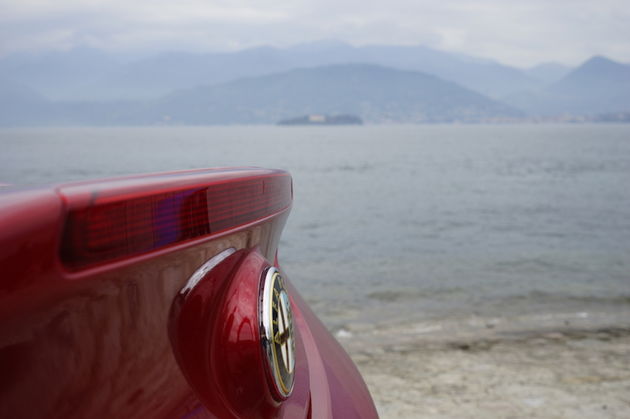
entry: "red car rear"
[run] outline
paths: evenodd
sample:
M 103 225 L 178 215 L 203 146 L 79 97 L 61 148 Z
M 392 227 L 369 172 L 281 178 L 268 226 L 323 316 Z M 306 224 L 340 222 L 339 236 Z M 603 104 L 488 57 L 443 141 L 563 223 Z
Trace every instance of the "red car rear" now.
M 368 391 L 354 364 L 305 303 L 279 267 L 277 255 L 278 242 L 292 203 L 292 178 L 284 171 L 244 168 L 178 172 L 63 185 L 55 188 L 4 190 L 0 196 L 0 418 L 212 418 L 284 418 L 369 418 L 378 416 Z

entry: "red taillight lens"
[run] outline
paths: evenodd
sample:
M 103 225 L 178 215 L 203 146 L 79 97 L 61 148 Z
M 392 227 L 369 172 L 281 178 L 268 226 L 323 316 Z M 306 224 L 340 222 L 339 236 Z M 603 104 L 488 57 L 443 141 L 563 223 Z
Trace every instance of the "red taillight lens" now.
M 61 188 L 60 192 L 68 207 L 68 214 L 64 229 L 61 247 L 61 261 L 67 268 L 74 270 L 140 254 L 226 231 L 263 219 L 289 207 L 292 199 L 291 178 L 286 172 L 250 169 L 242 171 L 243 178 L 232 174 L 227 179 L 219 173 L 210 171 L 206 177 L 196 172 L 187 179 L 180 175 L 173 179 L 166 177 L 163 182 L 148 181 L 143 188 L 142 178 L 136 178 L 117 187 L 115 182 L 93 186 L 86 184 L 76 187 Z

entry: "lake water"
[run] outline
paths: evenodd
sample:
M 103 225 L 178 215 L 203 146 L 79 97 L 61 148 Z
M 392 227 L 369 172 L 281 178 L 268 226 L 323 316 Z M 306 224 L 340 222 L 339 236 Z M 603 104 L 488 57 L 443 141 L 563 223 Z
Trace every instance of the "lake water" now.
M 0 129 L 0 182 L 20 184 L 36 184 L 137 173 L 217 166 L 248 165 L 288 169 L 294 177 L 295 203 L 281 242 L 280 259 L 286 271 L 316 312 L 332 327 L 359 321 L 388 321 L 412 318 L 439 318 L 462 315 L 501 316 L 543 312 L 628 310 L 630 306 L 630 125 L 422 126 L 304 127 L 200 127 Z

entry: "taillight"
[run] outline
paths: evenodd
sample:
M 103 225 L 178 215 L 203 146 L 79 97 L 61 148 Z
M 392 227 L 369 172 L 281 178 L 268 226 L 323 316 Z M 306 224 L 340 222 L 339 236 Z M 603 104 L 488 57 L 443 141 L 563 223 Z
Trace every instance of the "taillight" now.
M 91 184 L 63 187 L 59 191 L 66 204 L 68 212 L 63 232 L 60 255 L 62 263 L 71 271 L 133 256 L 206 237 L 252 223 L 273 215 L 289 207 L 292 199 L 291 178 L 286 172 L 255 169 L 241 169 L 237 174 L 211 171 L 160 177 L 157 181 L 152 178 L 134 178 L 102 184 Z

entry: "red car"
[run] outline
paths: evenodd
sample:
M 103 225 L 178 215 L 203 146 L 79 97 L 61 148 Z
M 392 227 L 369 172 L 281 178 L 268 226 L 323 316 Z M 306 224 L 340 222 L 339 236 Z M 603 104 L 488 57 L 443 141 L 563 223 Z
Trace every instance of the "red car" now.
M 278 265 L 278 242 L 292 203 L 292 180 L 287 172 L 252 168 L 187 171 L 66 184 L 58 187 L 14 190 L 6 187 L 0 194 L 0 418 L 372 418 L 378 416 L 367 388 L 352 361 L 304 302 Z

